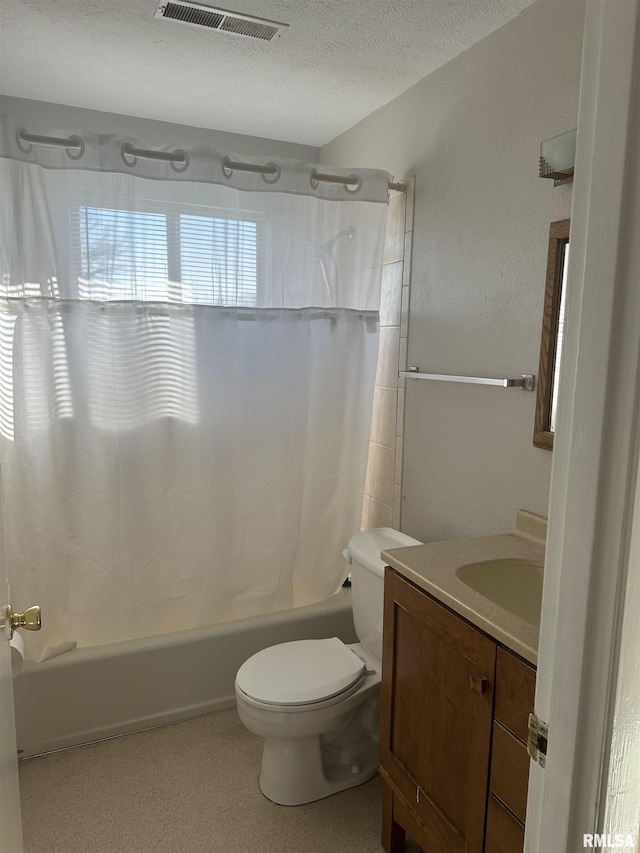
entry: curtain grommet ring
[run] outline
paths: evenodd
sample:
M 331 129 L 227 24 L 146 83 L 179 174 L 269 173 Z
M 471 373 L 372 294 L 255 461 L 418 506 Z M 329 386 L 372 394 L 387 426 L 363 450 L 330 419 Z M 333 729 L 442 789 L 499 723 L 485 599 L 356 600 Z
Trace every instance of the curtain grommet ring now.
M 15 137 L 17 146 L 22 153 L 28 154 L 32 152 L 33 148 L 33 144 L 27 141 L 22 139 L 22 133 L 24 132 L 24 128 L 19 128 L 16 132 Z
M 134 150 L 134 146 L 129 143 L 124 143 L 121 147 L 121 158 L 125 165 L 130 168 L 135 166 L 137 163 L 137 157 L 130 152 Z M 130 161 L 127 157 L 133 157 Z
M 228 165 L 232 162 L 230 156 L 225 156 L 222 161 L 221 168 L 223 174 L 225 178 L 230 179 L 233 175 L 233 169 Z
M 362 181 L 361 177 L 357 175 L 352 173 L 346 177 L 350 182 L 355 181 L 355 186 L 349 186 L 349 184 L 344 185 L 346 191 L 351 194 L 355 194 L 359 192 L 362 186 Z
M 317 190 L 319 183 L 317 176 L 318 172 L 314 167 L 310 173 L 310 185 L 313 190 Z
M 271 168 L 275 169 L 274 174 L 268 174 L 262 173 L 261 178 L 268 184 L 273 184 L 277 183 L 281 176 L 281 170 L 279 166 L 274 162 L 269 162 L 265 164 L 265 167 Z
M 77 135 L 69 136 L 70 147 L 79 149 L 73 152 L 68 148 L 65 148 L 66 155 L 73 160 L 78 160 L 82 158 L 85 152 L 85 144 L 83 139 Z
M 189 156 L 185 150 L 181 149 L 176 149 L 172 154 L 182 156 L 184 160 L 182 163 L 173 161 L 170 162 L 170 166 L 175 172 L 180 173 L 185 172 L 189 168 L 190 162 Z

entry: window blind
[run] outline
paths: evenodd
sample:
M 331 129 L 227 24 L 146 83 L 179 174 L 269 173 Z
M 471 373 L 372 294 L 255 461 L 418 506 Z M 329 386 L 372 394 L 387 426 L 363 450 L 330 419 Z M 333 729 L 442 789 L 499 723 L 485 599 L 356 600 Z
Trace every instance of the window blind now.
M 163 301 L 210 305 L 251 307 L 257 304 L 260 281 L 264 267 L 264 224 L 257 219 L 238 219 L 182 212 L 178 206 L 162 211 L 136 211 L 81 205 L 77 208 L 77 229 L 80 251 L 79 298 L 111 300 Z

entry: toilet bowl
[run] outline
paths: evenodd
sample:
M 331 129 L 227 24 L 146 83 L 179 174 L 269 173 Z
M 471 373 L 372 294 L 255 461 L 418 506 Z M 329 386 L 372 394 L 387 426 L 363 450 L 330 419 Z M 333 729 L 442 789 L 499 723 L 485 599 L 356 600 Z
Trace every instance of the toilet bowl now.
M 238 670 L 235 685 L 237 707 L 240 719 L 251 732 L 265 739 L 259 781 L 262 792 L 271 800 L 281 805 L 301 805 L 363 783 L 376 774 L 378 762 L 379 696 L 381 677 L 383 586 L 384 563 L 380 559 L 380 550 L 418 544 L 417 540 L 389 528 L 379 528 L 354 535 L 344 556 L 351 562 L 352 598 L 354 621 L 359 643 L 348 645 L 336 637 L 283 643 L 260 651 L 247 660 Z
M 239 717 L 249 730 L 265 739 L 259 783 L 262 791 L 268 798 L 281 805 L 297 805 L 313 801 L 368 780 L 376 773 L 378 757 L 378 725 L 380 664 L 358 644 L 347 646 L 335 637 L 327 640 L 306 640 L 274 646 L 254 656 L 263 667 L 261 676 L 254 682 L 255 672 L 239 669 L 236 681 L 236 698 Z M 310 679 L 303 676 L 316 674 L 314 668 L 322 661 L 342 665 L 342 689 L 335 689 L 339 679 L 318 679 L 316 690 L 307 689 Z M 274 679 L 265 699 L 256 688 L 276 672 L 284 673 L 284 678 Z M 301 691 L 295 688 L 302 675 Z

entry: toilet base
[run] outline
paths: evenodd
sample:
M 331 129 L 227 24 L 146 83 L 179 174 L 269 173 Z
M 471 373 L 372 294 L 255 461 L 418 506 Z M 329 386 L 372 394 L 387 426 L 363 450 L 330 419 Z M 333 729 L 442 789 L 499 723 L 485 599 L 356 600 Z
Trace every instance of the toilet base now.
M 364 783 L 376 775 L 378 763 L 378 743 L 372 739 L 351 756 L 349 763 L 333 761 L 331 746 L 324 746 L 318 736 L 303 738 L 283 738 L 269 737 L 265 739 L 259 783 L 261 791 L 267 798 L 280 805 L 302 805 Z

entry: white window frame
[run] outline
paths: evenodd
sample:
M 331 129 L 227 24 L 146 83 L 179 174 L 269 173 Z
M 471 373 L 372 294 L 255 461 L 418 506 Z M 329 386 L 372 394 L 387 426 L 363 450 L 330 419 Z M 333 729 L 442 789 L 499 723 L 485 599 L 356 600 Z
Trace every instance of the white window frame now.
M 256 263 L 256 293 L 255 302 L 251 305 L 246 304 L 237 306 L 243 308 L 254 308 L 263 304 L 268 287 L 270 228 L 269 218 L 260 211 L 233 210 L 232 214 L 227 208 L 220 208 L 154 199 L 136 199 L 135 206 L 125 207 L 121 198 L 113 199 L 102 197 L 84 196 L 75 200 L 69 214 L 73 261 L 76 281 L 83 277 L 82 246 L 80 212 L 82 208 L 92 208 L 100 210 L 120 210 L 135 214 L 163 215 L 168 226 L 173 223 L 171 230 L 167 227 L 167 265 L 168 279 L 181 283 L 180 232 L 180 215 L 224 220 L 255 223 L 257 228 Z M 216 307 L 237 307 L 232 303 L 209 303 L 184 301 L 179 300 L 162 300 L 174 304 L 212 305 Z

